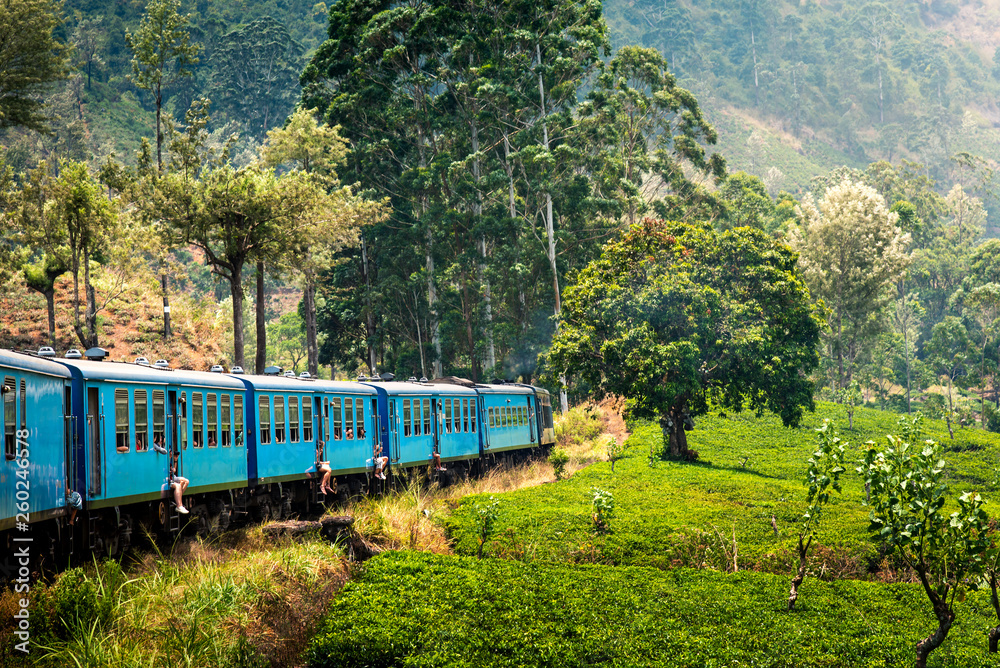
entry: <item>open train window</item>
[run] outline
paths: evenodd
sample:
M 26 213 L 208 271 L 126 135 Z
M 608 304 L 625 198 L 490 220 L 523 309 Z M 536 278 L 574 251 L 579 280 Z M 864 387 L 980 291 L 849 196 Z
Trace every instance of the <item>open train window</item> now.
M 285 428 L 286 430 L 285 405 L 285 398 L 282 396 L 276 396 L 274 406 L 275 432 L 275 443 L 284 443 L 286 440 Z
M 204 401 L 203 394 L 199 392 L 192 393 L 192 431 L 193 429 L 192 443 L 194 448 L 202 448 L 204 445 Z
M 9 376 L 4 378 L 2 387 L 3 403 L 4 450 L 6 459 L 11 460 L 15 458 L 16 454 L 16 431 L 17 427 L 16 416 L 16 383 L 14 378 Z
M 424 434 L 429 435 L 432 433 L 431 422 L 431 405 L 429 399 L 422 399 L 423 409 Z
M 299 409 L 299 397 L 289 397 L 288 401 L 289 415 L 289 424 L 290 442 L 299 442 L 299 426 L 300 422 Z
M 467 433 L 470 432 L 469 405 L 469 399 L 462 399 L 463 421 L 463 431 Z
M 413 434 L 419 437 L 422 433 L 421 399 L 413 399 Z
M 413 433 L 412 427 L 413 419 L 413 414 L 411 410 L 411 399 L 403 399 L 403 436 L 411 436 Z
M 353 404 L 354 402 L 352 398 L 345 398 L 344 403 L 345 438 L 349 440 L 354 439 L 355 435 L 354 430 L 354 413 Z
M 356 438 L 361 439 L 365 438 L 366 433 L 365 428 L 364 414 L 363 399 L 357 398 L 355 402 L 357 415 L 357 423 Z
M 206 399 L 207 421 L 207 443 L 208 447 L 218 447 L 218 403 L 217 394 L 213 393 L 208 393 Z
M 303 417 L 303 440 L 310 443 L 313 439 L 313 410 L 311 397 L 303 399 L 302 405 Z
M 332 399 L 333 415 L 333 431 L 335 440 L 340 440 L 343 438 L 342 423 L 342 415 L 341 398 L 337 397 Z
M 165 395 L 163 390 L 153 390 L 152 395 L 153 421 L 153 433 L 154 441 L 164 445 L 166 444 L 165 433 Z
M 146 390 L 135 389 L 134 394 L 135 432 L 135 448 L 136 452 L 144 452 L 148 451 L 149 441 L 149 435 L 148 394 Z
M 23 378 L 20 382 L 20 426 L 22 432 L 27 433 L 27 422 L 26 415 L 27 411 L 26 382 Z
M 324 397 L 323 402 L 323 415 L 321 421 L 321 428 L 324 434 L 323 439 L 328 442 L 330 439 L 330 412 L 329 407 L 330 403 L 328 398 Z
M 452 402 L 450 398 L 444 400 L 445 409 L 444 413 L 445 417 L 444 421 L 445 425 L 445 433 L 452 433 Z
M 221 445 L 224 447 L 231 447 L 231 428 L 232 424 L 231 401 L 231 395 L 227 394 L 221 394 Z
M 124 453 L 129 451 L 129 434 L 130 430 L 129 409 L 129 393 L 127 389 L 115 389 L 115 418 L 116 450 L 120 453 Z
M 259 440 L 260 444 L 269 444 L 271 441 L 271 432 L 270 425 L 271 421 L 270 410 L 270 401 L 268 396 L 259 396 Z
M 237 394 L 234 398 L 235 425 L 234 423 L 235 446 L 239 447 L 243 445 L 244 415 L 243 397 Z
M 474 434 L 477 430 L 477 422 L 476 418 L 477 412 L 477 399 L 470 399 L 470 431 Z

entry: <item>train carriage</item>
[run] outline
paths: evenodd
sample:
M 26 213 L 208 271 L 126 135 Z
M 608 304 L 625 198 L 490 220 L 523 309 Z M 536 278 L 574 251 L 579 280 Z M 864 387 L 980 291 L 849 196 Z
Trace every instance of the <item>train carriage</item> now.
M 479 407 L 484 425 L 482 444 L 483 454 L 503 452 L 536 448 L 540 445 L 539 428 L 534 388 L 510 384 L 477 385 L 476 390 L 479 396 Z

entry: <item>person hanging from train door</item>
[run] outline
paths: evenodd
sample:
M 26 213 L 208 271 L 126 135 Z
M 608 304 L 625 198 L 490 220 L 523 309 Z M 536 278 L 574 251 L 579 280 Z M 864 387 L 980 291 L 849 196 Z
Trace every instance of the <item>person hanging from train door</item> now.
M 188 510 L 183 504 L 183 496 L 189 484 L 189 480 L 183 477 L 178 474 L 178 453 L 175 451 L 168 452 L 163 442 L 164 439 L 162 433 L 155 433 L 153 441 L 153 448 L 156 453 L 163 455 L 169 455 L 168 472 L 168 478 L 170 486 L 174 494 L 175 504 L 178 512 L 182 514 L 189 514 Z

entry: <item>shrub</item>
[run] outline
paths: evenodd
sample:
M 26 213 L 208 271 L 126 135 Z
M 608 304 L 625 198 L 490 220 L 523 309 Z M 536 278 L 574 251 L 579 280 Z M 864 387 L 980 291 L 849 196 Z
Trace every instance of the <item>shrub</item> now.
M 556 480 L 561 480 L 565 474 L 566 465 L 569 461 L 569 455 L 562 447 L 554 447 L 548 459 L 552 465 Z
M 611 493 L 593 486 L 591 490 L 592 517 L 595 530 L 599 533 L 603 533 L 609 530 L 609 522 L 614 513 L 614 498 Z

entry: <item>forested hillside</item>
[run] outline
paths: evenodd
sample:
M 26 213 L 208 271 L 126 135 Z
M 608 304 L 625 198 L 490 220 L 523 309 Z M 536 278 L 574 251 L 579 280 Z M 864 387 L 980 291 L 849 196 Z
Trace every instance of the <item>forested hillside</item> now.
M 930 176 L 942 182 L 956 178 L 951 157 L 962 150 L 991 159 L 1000 157 L 998 146 L 1000 63 L 994 56 L 998 42 L 994 28 L 1000 18 L 1000 4 L 991 0 L 912 2 L 833 2 L 770 0 L 706 0 L 607 0 L 605 10 L 613 45 L 642 44 L 662 50 L 672 70 L 697 96 L 720 131 L 721 147 L 732 165 L 766 177 L 769 169 L 780 169 L 766 180 L 792 192 L 808 187 L 811 177 L 843 164 L 857 167 L 878 160 L 912 159 L 925 165 Z

